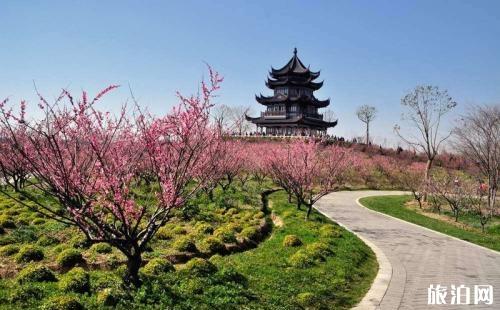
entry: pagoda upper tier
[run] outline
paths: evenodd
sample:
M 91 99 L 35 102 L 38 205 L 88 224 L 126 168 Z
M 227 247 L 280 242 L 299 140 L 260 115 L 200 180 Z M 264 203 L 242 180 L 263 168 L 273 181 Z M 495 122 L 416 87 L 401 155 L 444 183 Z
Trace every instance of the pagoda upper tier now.
M 266 86 L 271 89 L 275 89 L 279 87 L 284 87 L 288 86 L 297 87 L 304 87 L 313 90 L 317 90 L 321 88 L 324 82 L 314 82 L 319 76 L 321 72 L 314 72 L 304 65 L 298 57 L 296 49 L 294 49 L 294 55 L 286 65 L 279 69 L 272 68 L 269 73 L 270 77 L 266 82 Z

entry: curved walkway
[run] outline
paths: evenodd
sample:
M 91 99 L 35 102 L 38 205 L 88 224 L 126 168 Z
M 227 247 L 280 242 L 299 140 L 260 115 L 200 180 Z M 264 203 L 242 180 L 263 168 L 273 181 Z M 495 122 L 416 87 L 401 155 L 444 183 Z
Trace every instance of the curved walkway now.
M 380 195 L 397 195 L 403 193 L 392 191 L 352 191 L 350 192 L 336 192 L 325 196 L 316 203 L 315 208 L 319 211 L 355 233 L 375 250 L 380 267 L 379 272 L 371 289 L 357 308 L 363 309 L 500 309 L 500 253 L 432 231 L 427 229 L 368 209 L 359 205 L 357 201 L 361 197 Z M 471 303 L 474 303 L 474 285 L 492 285 L 494 289 L 492 305 L 449 305 L 451 298 L 451 285 L 458 286 L 462 284 L 471 288 Z M 439 284 L 449 289 L 445 299 L 448 305 L 427 305 L 428 289 L 431 284 L 435 285 Z

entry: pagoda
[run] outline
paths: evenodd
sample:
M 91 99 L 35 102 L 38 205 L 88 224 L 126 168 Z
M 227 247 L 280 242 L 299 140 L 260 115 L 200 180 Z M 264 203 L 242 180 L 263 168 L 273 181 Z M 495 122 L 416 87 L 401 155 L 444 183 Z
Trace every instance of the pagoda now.
M 337 125 L 337 121 L 331 122 L 323 120 L 323 115 L 318 113 L 318 109 L 327 107 L 330 103 L 330 99 L 322 100 L 315 98 L 314 92 L 322 87 L 323 82 L 314 82 L 319 76 L 321 72 L 313 72 L 301 62 L 297 55 L 297 50 L 295 47 L 293 56 L 285 66 L 279 69 L 271 68 L 270 76 L 265 85 L 275 93 L 271 96 L 255 95 L 256 101 L 266 107 L 265 111 L 261 113 L 260 117 L 252 117 L 246 116 L 247 120 L 257 125 L 257 133 L 269 135 L 308 136 L 314 135 L 315 136 L 326 134 L 327 129 Z

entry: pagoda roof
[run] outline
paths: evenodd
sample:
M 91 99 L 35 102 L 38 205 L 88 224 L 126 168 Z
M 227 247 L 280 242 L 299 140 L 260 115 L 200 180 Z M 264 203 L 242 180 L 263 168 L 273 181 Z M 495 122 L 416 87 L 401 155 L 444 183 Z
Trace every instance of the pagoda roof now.
M 281 77 L 275 80 L 268 78 L 268 81 L 266 82 L 266 86 L 271 89 L 274 89 L 278 87 L 287 86 L 292 86 L 310 88 L 308 89 L 316 90 L 320 89 L 323 85 L 323 81 L 321 82 L 312 82 L 316 78 L 310 77 L 303 78 L 292 76 L 285 77 Z
M 295 126 L 302 125 L 311 126 L 324 128 L 335 127 L 339 121 L 335 120 L 334 122 L 329 122 L 319 119 L 302 115 L 296 117 L 283 119 L 268 119 L 261 117 L 251 117 L 245 114 L 246 120 L 258 125 L 270 126 L 291 125 L 297 125 Z
M 294 104 L 311 105 L 320 108 L 327 107 L 330 103 L 330 99 L 322 100 L 318 99 L 313 96 L 302 95 L 298 96 L 283 95 L 273 96 L 263 96 L 261 93 L 259 96 L 255 96 L 257 102 L 263 105 L 276 104 L 283 104 L 281 103 L 290 104 Z
M 310 71 L 309 66 L 306 67 L 302 62 L 297 55 L 297 50 L 295 47 L 293 56 L 286 65 L 279 69 L 275 69 L 271 67 L 270 75 L 275 78 L 283 76 L 292 75 L 308 75 L 313 77 L 313 79 L 318 77 L 320 75 L 320 71 L 316 72 Z

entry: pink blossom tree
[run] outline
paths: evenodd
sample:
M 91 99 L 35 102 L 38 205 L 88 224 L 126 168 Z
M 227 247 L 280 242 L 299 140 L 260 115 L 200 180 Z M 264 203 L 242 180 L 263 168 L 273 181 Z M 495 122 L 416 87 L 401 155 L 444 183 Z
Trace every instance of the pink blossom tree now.
M 10 148 L 14 140 L 21 144 L 25 144 L 26 135 L 23 126 L 14 126 L 9 132 L 4 128 L 1 129 L 0 134 L 0 170 L 3 180 L 6 185 L 9 185 L 17 192 L 24 187 L 29 176 L 28 166 L 23 157 L 18 155 L 16 152 L 12 152 Z M 24 102 L 21 106 L 24 112 L 25 107 Z
M 28 139 L 22 143 L 15 139 L 9 139 L 10 148 L 15 155 L 25 159 L 33 178 L 26 190 L 21 190 L 21 195 L 35 204 L 27 204 L 24 199 L 19 202 L 59 222 L 78 227 L 91 242 L 106 242 L 120 250 L 127 258 L 126 282 L 136 286 L 140 285 L 138 271 L 142 263 L 142 254 L 158 229 L 168 221 L 171 210 L 182 207 L 206 182 L 211 182 L 213 174 L 211 163 L 219 150 L 220 134 L 209 125 L 209 113 L 213 92 L 217 90 L 222 78 L 210 69 L 210 84 L 202 83 L 200 96 L 185 97 L 179 94 L 180 104 L 168 115 L 157 118 L 138 111 L 136 118 L 128 117 L 124 107 L 118 117 L 100 111 L 94 106 L 102 97 L 117 86 L 110 86 L 90 101 L 84 91 L 79 100 L 64 90 L 54 104 L 49 104 L 41 95 L 39 106 L 44 115 L 43 119 L 26 122 L 23 116 L 16 117 L 3 104 L 0 108 L 0 122 L 4 131 L 12 133 L 17 126 L 25 129 Z M 147 188 L 137 187 L 142 169 L 147 169 L 154 184 Z M 56 206 L 47 204 L 38 198 L 39 193 L 52 196 L 57 202 Z M 16 199 L 9 191 L 3 191 Z M 67 100 L 68 104 L 64 105 L 62 100 Z
M 269 153 L 268 157 L 270 173 L 273 179 L 288 192 L 294 195 L 297 200 L 297 206 L 304 205 L 308 208 L 306 218 L 309 218 L 313 205 L 322 197 L 328 193 L 336 190 L 340 188 L 344 181 L 345 173 L 350 164 L 349 150 L 336 146 L 323 147 L 319 142 L 300 140 L 286 144 L 276 144 L 272 152 Z

